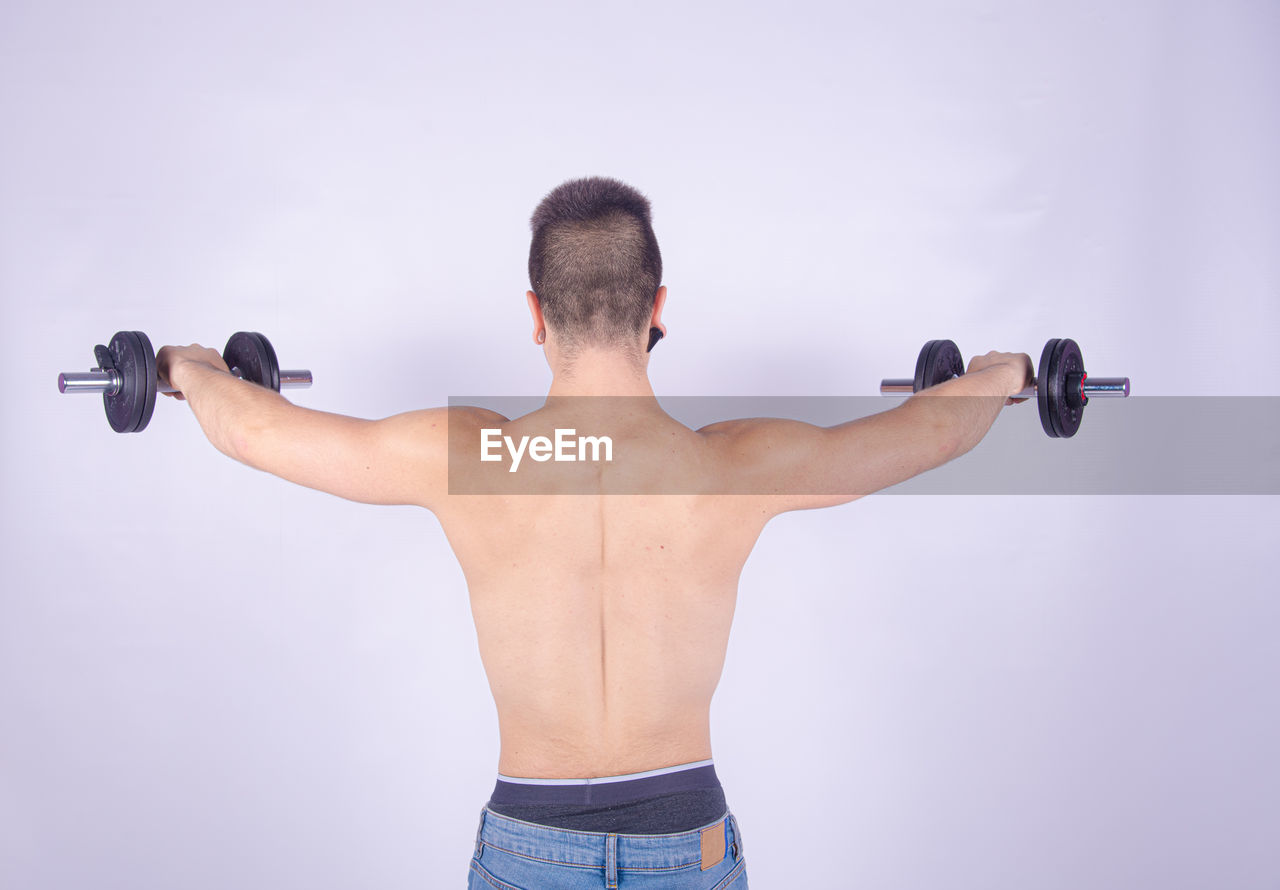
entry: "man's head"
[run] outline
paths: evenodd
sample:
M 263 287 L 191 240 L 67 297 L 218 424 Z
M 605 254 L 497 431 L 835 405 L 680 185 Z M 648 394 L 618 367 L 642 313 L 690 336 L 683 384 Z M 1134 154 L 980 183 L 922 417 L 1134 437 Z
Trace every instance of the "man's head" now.
M 636 190 L 615 179 L 597 177 L 567 181 L 545 196 L 531 218 L 532 238 L 529 260 L 530 282 L 544 321 L 563 351 L 572 354 L 585 347 L 628 348 L 647 340 L 662 274 L 661 254 L 651 225 L 649 201 Z

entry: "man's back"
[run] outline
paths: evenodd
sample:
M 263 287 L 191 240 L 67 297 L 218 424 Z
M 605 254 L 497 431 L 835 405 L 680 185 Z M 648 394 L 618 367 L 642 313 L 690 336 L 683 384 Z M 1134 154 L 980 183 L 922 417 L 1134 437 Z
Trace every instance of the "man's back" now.
M 454 491 L 488 481 L 491 491 L 508 484 L 513 492 L 450 496 L 436 512 L 467 578 L 481 655 L 498 710 L 501 735 L 500 773 L 527 777 L 606 776 L 632 773 L 711 758 L 708 709 L 722 670 L 741 569 L 768 516 L 757 498 L 722 493 L 729 439 L 715 433 L 694 432 L 670 418 L 651 401 L 635 401 L 635 409 L 594 411 L 607 401 L 555 405 L 511 421 L 476 414 L 451 434 L 450 486 Z M 480 430 L 498 428 L 514 441 L 564 428 L 611 438 L 614 461 L 564 463 L 523 461 L 513 475 L 508 461 L 480 464 Z
M 436 513 L 467 578 L 482 658 L 498 710 L 501 740 L 498 781 L 481 815 L 468 886 L 619 886 L 620 877 L 663 880 L 663 887 L 747 888 L 740 833 L 711 762 L 709 706 L 722 670 L 741 569 L 765 522 L 779 512 L 845 503 L 935 467 L 977 444 L 1006 400 L 1030 381 L 1030 358 L 993 353 L 971 361 L 967 375 L 926 390 L 892 411 L 830 427 L 769 418 L 722 422 L 694 432 L 662 412 L 647 376 L 648 352 L 664 334 L 662 264 L 646 198 L 614 179 L 565 182 L 533 212 L 528 301 L 534 342 L 542 347 L 553 377 L 545 407 L 513 421 L 481 409 L 429 409 L 372 422 L 298 408 L 274 393 L 236 381 L 212 349 L 164 347 L 157 356 L 157 372 L 186 398 L 213 444 L 233 458 L 291 481 L 365 503 L 416 504 Z M 560 432 L 611 444 L 613 460 L 548 461 L 538 436 L 560 443 Z M 488 451 L 495 434 L 516 450 L 509 462 Z

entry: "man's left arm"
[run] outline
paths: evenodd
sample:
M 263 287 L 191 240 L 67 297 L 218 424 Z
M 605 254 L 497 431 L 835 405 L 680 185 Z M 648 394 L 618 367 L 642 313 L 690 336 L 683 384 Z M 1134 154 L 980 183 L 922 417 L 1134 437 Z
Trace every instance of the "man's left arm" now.
M 412 504 L 432 508 L 447 494 L 448 408 L 440 408 L 406 413 L 375 422 L 296 406 L 275 391 L 234 378 L 214 351 L 193 347 L 164 347 L 157 356 L 157 370 L 188 402 L 207 437 L 216 448 L 236 460 L 289 481 L 355 501 L 374 504 Z

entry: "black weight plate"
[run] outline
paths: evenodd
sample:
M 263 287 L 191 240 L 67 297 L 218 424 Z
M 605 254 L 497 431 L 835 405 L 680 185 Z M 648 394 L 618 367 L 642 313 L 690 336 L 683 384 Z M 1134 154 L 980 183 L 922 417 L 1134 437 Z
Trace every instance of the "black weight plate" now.
M 926 342 L 919 353 L 914 375 L 913 384 L 913 392 L 918 392 L 925 387 L 925 381 L 927 374 L 929 360 L 933 347 L 939 341 L 931 340 Z
M 229 368 L 239 368 L 243 379 L 256 383 L 278 392 L 280 388 L 279 364 L 274 350 L 267 338 L 261 334 L 250 332 L 236 332 L 228 341 L 224 350 L 223 357 Z
M 1043 430 L 1051 437 L 1071 438 L 1078 431 L 1083 415 L 1083 405 L 1073 407 L 1067 397 L 1068 374 L 1085 374 L 1081 350 L 1072 339 L 1049 339 L 1042 353 L 1037 379 L 1037 399 Z
M 950 379 L 961 376 L 965 373 L 964 360 L 956 343 L 950 340 L 941 340 L 935 347 L 932 363 L 934 370 L 931 385 Z
M 104 408 L 110 425 L 118 433 L 139 432 L 146 428 L 153 412 L 157 388 L 154 352 L 148 338 L 140 332 L 119 331 L 114 335 L 107 348 L 121 381 L 119 391 L 113 395 L 103 393 Z
M 913 393 L 945 381 L 964 374 L 963 358 L 957 345 L 952 340 L 931 340 L 926 343 L 919 354 L 913 384 Z
M 1042 427 L 1047 436 L 1057 439 L 1058 435 L 1050 415 L 1049 402 L 1048 369 L 1051 358 L 1059 340 L 1055 338 L 1047 341 L 1041 355 L 1037 369 L 1037 401 Z
M 153 346 L 145 333 L 140 331 L 134 332 L 142 346 L 146 364 L 144 379 L 146 383 L 141 417 L 133 432 L 139 432 L 145 430 L 153 414 L 158 391 L 158 382 L 156 362 Z
M 117 433 L 132 432 L 140 418 L 141 403 L 137 393 L 138 366 L 145 363 L 140 344 L 131 332 L 121 331 L 113 335 L 107 346 L 112 367 L 120 376 L 120 385 L 114 394 L 103 393 L 104 408 L 110 426 Z

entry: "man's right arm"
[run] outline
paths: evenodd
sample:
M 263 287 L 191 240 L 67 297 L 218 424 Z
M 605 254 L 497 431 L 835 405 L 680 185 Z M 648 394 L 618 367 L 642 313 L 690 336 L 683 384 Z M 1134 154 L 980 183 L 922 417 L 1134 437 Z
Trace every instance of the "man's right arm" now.
M 842 504 L 906 480 L 964 454 L 981 441 L 1008 400 L 1031 383 L 1031 360 L 1024 354 L 990 353 L 973 359 L 967 374 L 920 392 L 891 410 L 830 427 L 783 419 L 752 419 L 729 421 L 705 427 L 699 432 L 718 439 L 723 454 L 724 488 L 729 493 L 760 495 L 763 509 L 770 514 Z

